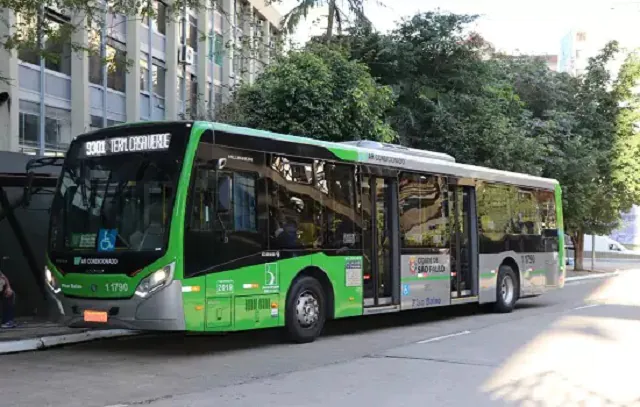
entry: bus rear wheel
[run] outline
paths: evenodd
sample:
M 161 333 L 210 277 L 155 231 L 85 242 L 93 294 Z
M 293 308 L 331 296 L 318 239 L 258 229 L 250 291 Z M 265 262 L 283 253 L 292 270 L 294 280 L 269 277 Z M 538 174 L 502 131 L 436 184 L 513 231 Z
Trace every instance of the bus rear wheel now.
M 502 265 L 499 269 L 497 281 L 497 298 L 494 304 L 494 310 L 499 313 L 511 313 L 518 298 L 519 287 L 515 272 L 509 265 Z
M 288 338 L 294 342 L 299 343 L 306 343 L 313 342 L 321 333 L 326 320 L 326 297 L 322 286 L 319 281 L 312 277 L 306 276 L 294 280 L 288 296 L 285 313 L 285 323 Z

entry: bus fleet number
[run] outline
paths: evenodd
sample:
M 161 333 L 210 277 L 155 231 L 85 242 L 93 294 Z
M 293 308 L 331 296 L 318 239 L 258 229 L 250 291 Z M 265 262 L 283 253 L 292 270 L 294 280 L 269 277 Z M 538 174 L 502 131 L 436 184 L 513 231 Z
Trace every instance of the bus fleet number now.
M 128 290 L 128 284 L 126 283 L 105 283 L 105 288 L 107 292 L 127 292 Z
M 536 260 L 535 259 L 535 255 L 521 255 L 523 264 L 528 265 L 530 265 L 535 264 Z

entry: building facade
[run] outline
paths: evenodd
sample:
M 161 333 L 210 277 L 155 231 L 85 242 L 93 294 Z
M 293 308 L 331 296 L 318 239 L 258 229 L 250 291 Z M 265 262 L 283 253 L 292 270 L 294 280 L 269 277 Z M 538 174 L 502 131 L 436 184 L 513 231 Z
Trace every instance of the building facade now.
M 169 15 L 168 8 L 171 4 L 163 0 L 152 0 L 153 17 L 144 19 L 105 12 L 103 23 L 79 24 L 84 27 L 73 32 L 71 44 L 63 45 L 44 42 L 46 50 L 61 57 L 45 60 L 32 53 L 0 50 L 0 75 L 10 80 L 0 82 L 0 93 L 6 101 L 0 96 L 0 150 L 38 154 L 42 133 L 46 155 L 59 155 L 64 153 L 73 137 L 84 132 L 121 123 L 142 120 L 171 120 L 191 117 L 212 118 L 215 108 L 225 102 L 236 85 L 245 82 L 251 83 L 278 52 L 281 36 L 278 30 L 281 17 L 274 7 L 265 5 L 265 0 L 220 0 L 197 11 L 187 10 L 180 16 Z M 59 11 L 46 8 L 44 22 L 55 25 L 74 24 L 83 21 L 82 16 L 69 16 Z M 10 10 L 0 9 L 0 20 L 19 27 L 30 24 Z M 10 28 L 0 22 L 0 36 L 4 36 Z M 77 44 L 93 51 L 78 49 Z
M 588 64 L 588 59 L 593 53 L 593 43 L 589 40 L 586 30 L 572 29 L 561 39 L 561 49 L 558 64 L 558 71 L 568 73 L 575 76 L 583 74 Z

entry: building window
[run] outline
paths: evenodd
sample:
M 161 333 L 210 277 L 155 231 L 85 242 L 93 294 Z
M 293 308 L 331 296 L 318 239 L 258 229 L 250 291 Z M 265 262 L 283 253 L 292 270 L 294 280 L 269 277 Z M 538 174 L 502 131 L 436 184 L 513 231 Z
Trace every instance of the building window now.
M 197 19 L 192 16 L 189 16 L 189 24 L 190 22 L 189 30 L 189 34 L 188 43 L 197 53 L 198 47 L 199 36 L 198 32 L 197 23 Z
M 126 90 L 126 56 L 125 45 L 109 38 L 106 46 L 107 78 L 107 84 L 108 88 L 124 93 Z
M 59 38 L 49 37 L 45 36 L 44 41 L 44 48 L 42 53 L 45 60 L 45 68 L 49 70 L 71 76 L 71 42 L 61 42 Z M 56 32 L 64 31 L 68 23 L 68 19 L 64 16 L 48 8 L 45 12 L 44 20 L 49 30 Z M 40 65 L 40 59 L 37 44 L 33 45 L 37 48 L 20 48 L 18 51 L 18 58 L 24 62 L 36 65 Z M 34 29 L 34 25 L 39 23 L 36 21 L 27 21 L 22 15 L 18 15 L 18 26 L 30 29 Z M 27 35 L 23 31 L 22 35 Z
M 140 90 L 143 91 L 149 91 L 149 87 L 148 78 L 149 71 L 147 55 L 146 53 L 142 53 L 140 61 Z
M 187 36 L 186 41 L 183 36 L 183 21 L 181 18 L 179 25 L 181 43 L 184 43 L 194 49 L 194 52 L 197 52 L 198 48 L 198 42 L 199 38 L 197 26 L 197 19 L 189 14 L 188 19 L 188 25 L 186 33 Z
M 215 35 L 216 35 L 213 30 L 213 28 L 212 27 L 207 38 L 208 52 L 208 56 L 209 60 L 214 58 L 215 44 Z
M 58 39 L 45 38 L 45 57 L 46 55 L 45 65 L 46 69 L 71 76 L 71 45 L 69 42 L 61 43 Z M 46 22 L 52 30 L 59 32 L 61 31 L 66 23 L 47 15 L 46 18 Z
M 223 102 L 222 87 L 218 85 L 215 85 L 213 90 L 214 94 L 215 108 L 220 108 Z
M 158 61 L 154 59 L 152 67 L 152 73 L 153 91 L 158 97 L 163 98 L 165 97 L 165 67 Z
M 94 130 L 101 129 L 103 126 L 103 118 L 98 116 L 92 115 L 90 117 L 90 130 Z
M 105 58 L 107 74 L 107 87 L 113 90 L 125 93 L 127 63 L 126 58 L 125 45 L 117 41 L 112 38 L 108 37 L 106 43 L 106 58 Z M 89 70 L 88 74 L 90 83 L 101 86 L 103 85 L 103 74 L 105 65 L 100 54 L 100 39 L 101 35 L 99 31 L 92 29 L 89 35 L 89 44 L 92 51 L 89 57 Z M 141 76 L 141 90 L 143 85 Z
M 101 36 L 100 31 L 94 28 L 89 31 L 89 41 L 88 45 L 91 50 L 88 57 L 89 61 L 89 71 L 88 69 L 89 81 L 90 83 L 98 85 L 102 85 L 102 60 L 100 54 Z
M 155 1 L 154 4 L 156 7 L 156 19 L 155 17 L 156 30 L 160 33 L 164 35 L 166 34 L 166 24 L 167 16 L 166 10 L 167 6 L 161 1 Z
M 198 96 L 197 83 L 197 79 L 195 75 L 187 73 L 187 79 L 186 84 L 187 96 L 186 94 L 187 99 L 185 108 L 188 113 L 192 115 L 196 114 L 197 110 Z
M 223 41 L 223 36 L 220 34 L 215 33 L 215 46 L 214 50 L 215 60 L 215 64 L 221 66 L 223 63 L 224 50 Z
M 45 107 L 45 117 L 44 140 L 46 149 L 51 149 L 65 151 L 68 147 L 71 138 L 70 117 L 70 112 L 65 110 L 49 107 Z M 19 126 L 19 142 L 22 146 L 38 148 L 40 143 L 40 117 L 39 104 L 25 101 L 20 101 Z
M 151 2 L 152 11 L 150 12 L 153 14 L 152 19 L 152 24 L 156 32 L 165 35 L 166 33 L 166 6 L 163 2 L 158 0 L 155 0 Z M 144 17 L 143 22 L 145 25 L 150 26 L 149 21 L 149 17 L 148 15 Z

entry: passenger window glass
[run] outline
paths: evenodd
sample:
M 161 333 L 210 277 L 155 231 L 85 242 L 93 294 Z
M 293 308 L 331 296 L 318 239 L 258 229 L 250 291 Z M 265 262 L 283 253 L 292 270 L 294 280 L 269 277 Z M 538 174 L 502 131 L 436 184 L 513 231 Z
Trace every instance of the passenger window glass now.
M 198 148 L 193 171 L 193 184 L 190 192 L 188 210 L 188 220 L 186 224 L 184 249 L 185 257 L 185 275 L 190 276 L 199 273 L 222 271 L 239 267 L 237 263 L 251 255 L 259 255 L 265 248 L 266 223 L 259 222 L 260 207 L 263 215 L 267 208 L 264 200 L 265 180 L 259 176 L 264 167 L 264 155 L 213 146 L 211 138 L 203 139 Z
M 403 174 L 400 180 L 399 192 L 400 225 L 402 248 L 447 248 L 449 244 L 449 235 L 446 212 L 446 185 L 442 177 L 413 174 Z
M 540 213 L 541 225 L 542 229 L 549 230 L 557 229 L 556 213 L 555 196 L 554 192 L 545 190 L 538 190 L 536 194 L 539 209 Z
M 273 155 L 269 166 L 270 220 L 270 248 L 279 250 L 290 249 L 317 248 L 322 246 L 322 217 L 320 192 L 314 187 L 313 178 L 313 164 L 311 160 L 294 159 Z
M 330 249 L 337 249 L 345 247 L 354 247 L 360 242 L 361 232 L 358 225 L 359 221 L 356 216 L 355 189 L 355 166 L 321 162 L 316 162 L 316 180 L 318 189 L 321 193 L 321 197 L 323 205 L 323 232 L 326 237 L 325 248 Z
M 219 174 L 218 186 L 216 190 L 218 206 L 217 207 L 217 213 L 227 231 L 246 231 L 257 232 L 257 210 L 256 185 L 257 175 L 248 173 L 238 172 L 230 172 L 226 171 Z

